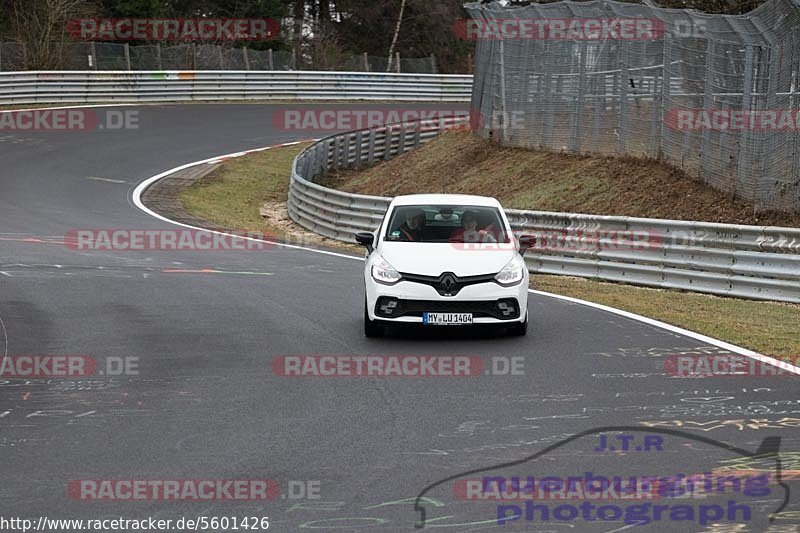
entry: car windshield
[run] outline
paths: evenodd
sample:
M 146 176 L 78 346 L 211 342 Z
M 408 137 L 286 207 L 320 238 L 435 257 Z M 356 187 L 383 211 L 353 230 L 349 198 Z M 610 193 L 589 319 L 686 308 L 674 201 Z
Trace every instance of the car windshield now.
M 399 241 L 433 243 L 510 243 L 509 237 L 498 208 L 494 207 L 462 205 L 405 205 L 395 207 L 386 230 L 385 241 Z

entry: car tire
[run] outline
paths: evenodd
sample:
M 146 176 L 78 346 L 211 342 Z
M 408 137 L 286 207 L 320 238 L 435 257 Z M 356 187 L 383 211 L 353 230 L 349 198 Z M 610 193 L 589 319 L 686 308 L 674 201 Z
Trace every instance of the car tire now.
M 369 338 L 373 338 L 382 337 L 385 332 L 385 328 L 381 325 L 370 319 L 367 310 L 366 303 L 365 301 L 364 316 L 364 332 L 365 336 Z
M 520 323 L 516 323 L 513 325 L 508 327 L 507 331 L 509 335 L 514 336 L 524 336 L 527 334 L 528 322 L 528 318 L 526 314 L 525 322 Z

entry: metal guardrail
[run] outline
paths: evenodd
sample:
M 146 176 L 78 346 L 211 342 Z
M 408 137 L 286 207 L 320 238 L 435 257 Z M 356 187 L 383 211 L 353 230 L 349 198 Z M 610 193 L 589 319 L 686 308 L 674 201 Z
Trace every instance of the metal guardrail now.
M 514 231 L 537 235 L 537 243 L 525 256 L 530 271 L 535 273 L 567 275 L 641 285 L 755 299 L 800 303 L 800 228 L 790 228 L 547 212 L 509 209 L 506 213 Z M 316 142 L 302 151 L 293 162 L 288 204 L 290 218 L 305 228 L 332 239 L 353 243 L 354 232 L 376 230 L 392 198 L 354 194 L 323 187 L 313 181 L 332 169 L 356 167 L 390 159 L 435 138 L 445 129 L 466 124 L 463 119 L 445 119 L 440 127 L 427 129 L 415 123 L 332 135 Z
M 0 73 L 0 105 L 75 103 L 136 102 L 173 102 L 196 101 L 294 99 L 313 100 L 356 100 L 454 102 L 470 102 L 473 76 L 465 75 L 335 72 L 280 71 L 26 71 Z

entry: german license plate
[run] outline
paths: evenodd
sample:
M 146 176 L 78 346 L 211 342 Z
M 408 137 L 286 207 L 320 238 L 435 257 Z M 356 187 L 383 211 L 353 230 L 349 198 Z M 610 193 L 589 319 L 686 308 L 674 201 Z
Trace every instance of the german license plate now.
M 423 315 L 423 324 L 436 325 L 456 325 L 473 324 L 473 317 L 472 313 L 443 313 L 425 312 Z

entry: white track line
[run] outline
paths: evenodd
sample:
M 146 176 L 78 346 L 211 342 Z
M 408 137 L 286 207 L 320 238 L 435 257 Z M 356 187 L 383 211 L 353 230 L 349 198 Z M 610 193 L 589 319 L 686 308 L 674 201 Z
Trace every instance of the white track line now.
M 26 112 L 50 110 L 76 109 L 89 108 L 119 107 L 144 106 L 171 105 L 167 103 L 139 103 L 134 102 L 130 103 L 116 103 L 102 104 L 80 105 L 76 105 L 52 107 L 45 107 L 21 109 L 6 109 L 0 110 L 0 114 L 5 113 L 11 113 Z M 17 132 L 21 130 L 13 130 Z
M 213 164 L 228 159 L 242 156 L 250 153 L 259 152 L 275 148 L 297 145 L 307 141 L 298 141 L 223 155 L 217 156 L 203 160 L 179 166 L 151 177 L 138 184 L 132 193 L 132 201 L 134 205 L 151 216 L 163 221 L 187 228 L 221 235 L 232 236 L 228 233 L 203 228 L 171 220 L 151 210 L 142 203 L 141 196 L 146 189 L 157 181 L 174 173 L 185 169 L 204 164 Z M 339 253 L 271 241 L 245 236 L 236 236 L 241 238 L 256 242 L 262 242 L 288 248 L 311 251 L 316 253 L 357 260 L 363 260 L 363 258 Z
M 628 318 L 684 336 L 692 338 L 718 347 L 777 367 L 800 376 L 800 367 L 766 356 L 745 348 L 732 344 L 698 333 L 640 315 L 600 304 L 566 296 L 548 293 L 531 289 L 529 292 L 587 306 Z
M 530 293 L 579 304 L 634 320 L 684 336 L 775 366 L 789 372 L 800 375 L 800 367 L 766 356 L 742 347 L 640 315 L 600 304 L 570 297 L 529 289 Z M 192 163 L 179 166 L 146 179 L 137 186 L 132 193 L 132 200 L 134 205 L 151 216 L 169 223 L 188 228 L 223 235 L 230 235 L 223 232 L 215 231 L 178 222 L 169 219 L 147 208 L 141 201 L 141 196 L 144 191 L 155 182 L 176 172 L 198 165 L 216 163 L 227 159 L 276 148 L 295 145 L 308 141 L 298 141 L 223 155 Z M 257 239 L 250 237 L 236 236 L 248 240 L 264 242 L 293 249 L 301 250 L 355 260 L 363 261 L 364 257 L 359 257 L 296 245 L 292 245 Z

